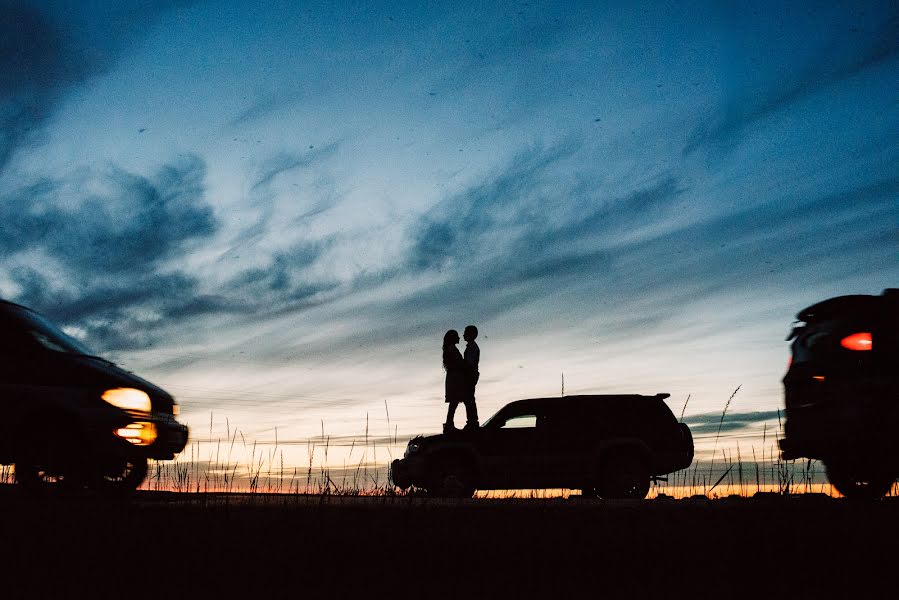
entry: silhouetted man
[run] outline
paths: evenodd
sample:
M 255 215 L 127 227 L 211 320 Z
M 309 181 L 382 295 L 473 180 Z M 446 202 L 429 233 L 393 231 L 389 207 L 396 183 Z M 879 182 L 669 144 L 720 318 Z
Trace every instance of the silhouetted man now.
M 478 331 L 477 327 L 473 325 L 468 325 L 463 332 L 463 338 L 467 344 L 464 353 L 464 360 L 471 367 L 470 384 L 470 388 L 465 402 L 467 419 L 466 428 L 477 428 L 479 426 L 475 395 L 475 388 L 479 378 L 479 370 L 480 350 L 478 345 L 475 341 L 478 335 Z

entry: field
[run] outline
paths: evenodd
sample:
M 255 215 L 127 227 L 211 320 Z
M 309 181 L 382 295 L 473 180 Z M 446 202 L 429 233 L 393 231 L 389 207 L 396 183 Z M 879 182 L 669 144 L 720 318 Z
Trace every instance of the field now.
M 131 498 L 111 499 L 89 495 L 36 500 L 9 486 L 0 486 L 0 513 L 4 517 L 0 559 L 6 588 L 19 591 L 10 597 L 190 597 L 352 597 L 569 597 L 832 597 L 843 590 L 861 598 L 880 586 L 884 597 L 892 596 L 896 541 L 899 530 L 899 500 L 892 498 L 870 503 L 856 503 L 819 494 L 673 499 L 664 497 L 638 502 L 611 502 L 579 498 L 438 500 L 418 497 L 139 492 Z

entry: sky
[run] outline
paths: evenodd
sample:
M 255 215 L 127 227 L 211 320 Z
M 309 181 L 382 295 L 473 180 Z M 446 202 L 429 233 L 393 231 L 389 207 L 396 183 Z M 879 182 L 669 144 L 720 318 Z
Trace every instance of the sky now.
M 789 347 L 784 337 L 799 309 L 829 297 L 899 287 L 899 11 L 894 2 L 499 2 L 495 3 L 317 2 L 144 1 L 31 3 L 2 0 L 0 36 L 0 297 L 34 307 L 99 352 L 174 393 L 197 440 L 241 432 L 251 439 L 301 442 L 314 435 L 408 435 L 438 431 L 445 412 L 440 347 L 444 331 L 477 324 L 481 349 L 480 410 L 484 418 L 511 400 L 561 394 L 590 393 L 670 393 L 669 406 L 701 432 L 715 427 L 734 389 L 725 434 L 753 439 L 777 420 Z M 288 453 L 287 462 L 306 462 L 306 447 Z

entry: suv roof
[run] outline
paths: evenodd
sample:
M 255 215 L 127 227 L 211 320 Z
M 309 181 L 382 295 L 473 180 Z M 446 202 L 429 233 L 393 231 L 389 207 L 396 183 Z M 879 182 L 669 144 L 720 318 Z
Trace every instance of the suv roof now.
M 599 408 L 611 405 L 623 405 L 630 403 L 663 400 L 669 397 L 669 393 L 659 393 L 651 396 L 635 394 L 580 395 L 556 397 L 549 397 L 525 399 L 512 402 L 506 406 L 532 405 L 536 406 L 549 405 L 557 406 L 562 405 L 585 407 L 595 406 Z
M 885 306 L 886 302 L 893 301 L 899 306 L 899 288 L 887 288 L 880 296 L 870 295 L 848 295 L 831 298 L 815 304 L 800 311 L 797 315 L 797 319 L 806 322 L 820 321 L 829 318 L 842 316 L 848 313 L 863 313 L 873 310 L 877 310 Z

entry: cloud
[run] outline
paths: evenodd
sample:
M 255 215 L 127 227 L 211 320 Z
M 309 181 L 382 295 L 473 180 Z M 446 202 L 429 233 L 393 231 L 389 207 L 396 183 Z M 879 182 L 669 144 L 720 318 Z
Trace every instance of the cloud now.
M 0 175 L 4 171 L 18 149 L 39 140 L 38 133 L 58 108 L 68 91 L 111 69 L 125 44 L 150 30 L 152 22 L 166 12 L 192 4 L 194 0 L 158 0 L 147 2 L 127 0 L 102 7 L 91 5 L 90 13 L 82 14 L 78 3 L 40 8 L 16 0 L 3 2 L 0 23 Z
M 616 260 L 621 240 L 668 221 L 675 202 L 684 191 L 684 187 L 672 175 L 663 175 L 632 191 L 611 193 L 596 175 L 572 162 L 581 147 L 577 140 L 569 140 L 549 148 L 533 148 L 517 157 L 487 180 L 450 197 L 426 214 L 413 226 L 407 263 L 410 269 L 418 271 L 449 271 L 452 281 L 437 289 L 425 290 L 410 302 L 425 303 L 445 301 L 480 289 L 479 302 L 490 302 L 492 292 L 525 286 L 532 296 L 553 287 L 561 279 L 601 276 Z M 507 306 L 510 298 L 503 294 L 495 294 L 500 305 Z
M 36 9 L 17 2 L 3 4 L 3 17 L 0 21 L 0 173 L 5 168 L 17 148 L 32 139 L 36 130 L 47 121 L 55 108 L 65 88 L 92 75 L 96 70 L 68 36 Z
M 408 291 L 368 305 L 364 331 L 354 331 L 350 340 L 329 340 L 332 350 L 378 340 L 420 336 L 423 331 L 441 331 L 458 316 L 484 323 L 516 311 L 531 315 L 528 330 L 554 329 L 586 319 L 602 321 L 602 336 L 650 335 L 686 311 L 721 296 L 743 298 L 746 304 L 780 303 L 787 319 L 797 296 L 823 285 L 838 285 L 859 275 L 858 264 L 885 275 L 895 271 L 896 240 L 893 224 L 899 217 L 899 179 L 869 180 L 840 191 L 796 190 L 789 196 L 726 210 L 693 211 L 685 218 L 683 208 L 696 202 L 692 188 L 674 173 L 661 173 L 625 192 L 584 170 L 580 144 L 569 140 L 553 147 L 531 147 L 483 180 L 449 196 L 416 219 L 407 230 L 407 253 L 400 264 L 366 280 L 356 280 L 354 291 L 397 285 Z M 750 308 L 732 299 L 725 312 Z M 719 319 L 710 316 L 709 327 L 722 328 Z M 758 289 L 773 290 L 760 299 Z
M 742 23 L 738 31 L 744 34 L 735 38 L 734 63 L 724 66 L 732 88 L 720 113 L 702 122 L 691 134 L 684 148 L 684 153 L 689 154 L 703 147 L 719 148 L 729 145 L 753 124 L 807 97 L 874 67 L 895 60 L 899 52 L 899 14 L 895 9 L 860 11 L 856 7 L 834 8 L 832 14 L 793 15 L 787 23 L 802 23 L 805 19 L 814 18 L 812 25 L 818 31 L 816 35 L 794 32 L 785 24 L 781 11 L 789 12 L 789 7 L 772 5 L 778 24 L 774 25 L 762 18 L 745 23 L 742 13 L 734 18 Z M 772 64 L 757 58 L 768 53 L 775 54 L 778 61 L 794 61 L 791 67 L 772 68 Z
M 164 166 L 153 177 L 144 177 L 117 169 L 100 176 L 89 175 L 72 181 L 48 180 L 13 191 L 0 199 L 0 219 L 13 236 L 3 236 L 2 248 L 7 275 L 14 287 L 12 297 L 64 324 L 77 325 L 87 332 L 88 339 L 109 350 L 148 345 L 161 336 L 160 328 L 171 320 L 224 307 L 222 301 L 201 294 L 198 277 L 175 265 L 199 243 L 210 238 L 218 229 L 218 223 L 204 195 L 205 163 L 193 155 L 177 163 Z
M 745 429 L 759 423 L 777 420 L 779 415 L 778 411 L 757 411 L 738 413 L 728 413 L 722 423 L 721 413 L 706 413 L 688 416 L 684 418 L 684 422 L 690 426 L 691 431 L 694 436 L 709 433 L 717 433 L 720 427 L 721 432 L 732 432 Z
M 340 145 L 336 140 L 316 147 L 311 147 L 305 152 L 297 152 L 283 151 L 263 161 L 256 178 L 251 187 L 251 191 L 256 192 L 270 187 L 279 176 L 302 169 L 306 169 L 318 165 L 334 156 Z
M 309 270 L 334 243 L 333 238 L 298 240 L 272 249 L 254 247 L 254 239 L 274 236 L 263 223 L 252 227 L 258 233 L 238 232 L 235 244 L 244 244 L 260 265 L 233 269 L 223 264 L 189 260 L 195 251 L 211 248 L 223 229 L 205 193 L 206 164 L 200 157 L 189 155 L 146 176 L 113 167 L 99 173 L 89 171 L 54 179 L 48 177 L 0 195 L 0 253 L 5 258 L 0 270 L 0 295 L 29 306 L 63 325 L 75 327 L 84 334 L 89 345 L 108 351 L 135 349 L 171 342 L 175 331 L 186 324 L 198 325 L 201 318 L 240 314 L 245 322 L 314 306 L 339 291 L 337 281 L 309 275 Z M 285 172 L 313 163 L 333 150 L 326 147 L 319 153 L 268 166 L 259 177 L 264 189 Z

